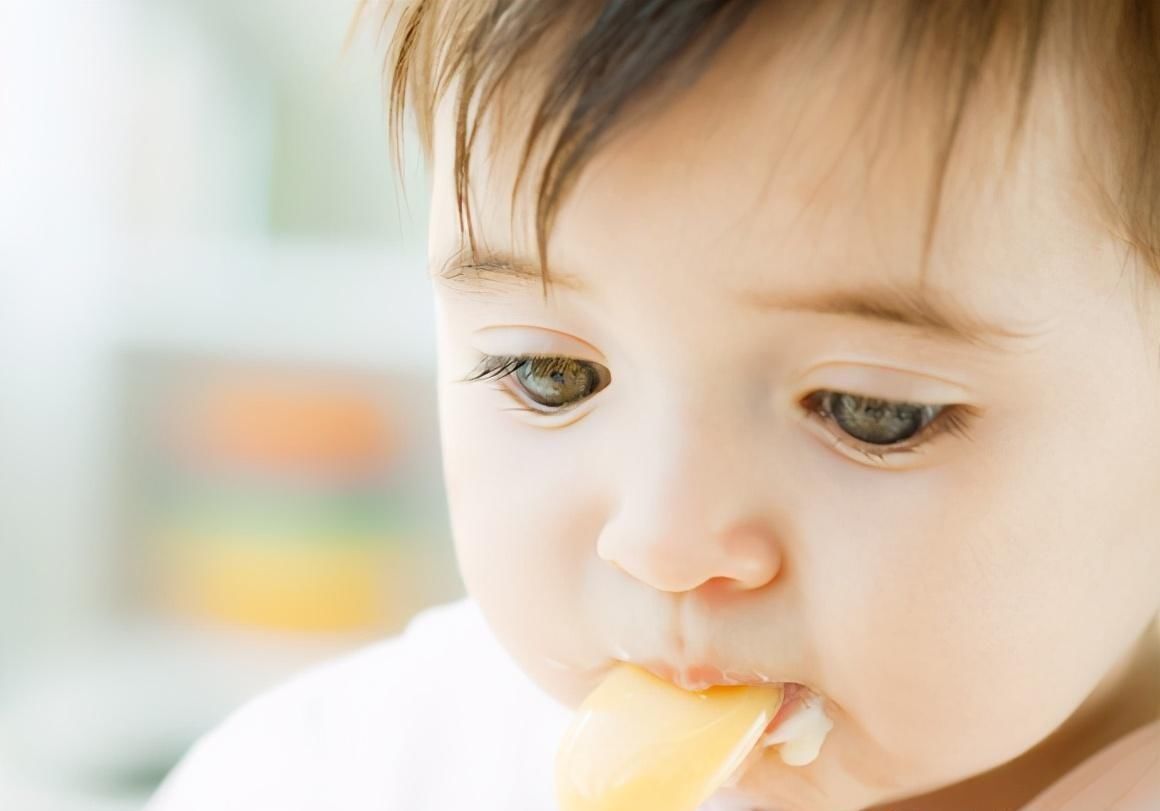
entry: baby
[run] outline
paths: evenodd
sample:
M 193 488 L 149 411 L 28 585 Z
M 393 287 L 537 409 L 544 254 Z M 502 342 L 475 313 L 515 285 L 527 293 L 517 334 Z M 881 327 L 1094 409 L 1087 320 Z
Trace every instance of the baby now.
M 404 107 L 414 114 L 431 166 L 430 270 L 438 321 L 439 414 L 449 508 L 467 600 L 421 613 L 402 635 L 311 671 L 244 707 L 194 749 L 155 798 L 152 811 L 339 809 L 346 811 L 548 811 L 554 808 L 552 757 L 574 709 L 622 661 L 691 691 L 721 684 L 783 684 L 787 716 L 703 808 L 766 811 L 1137 811 L 1160 808 L 1160 1 L 1128 0 L 795 3 L 748 0 L 425 0 L 394 7 L 387 75 L 397 136 Z

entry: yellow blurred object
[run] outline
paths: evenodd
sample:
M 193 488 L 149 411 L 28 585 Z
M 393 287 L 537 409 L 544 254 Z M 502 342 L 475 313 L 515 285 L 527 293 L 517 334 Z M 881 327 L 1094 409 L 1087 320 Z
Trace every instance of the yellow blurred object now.
M 694 811 L 725 782 L 742 763 L 780 707 L 784 693 L 780 687 L 719 686 L 696 692 L 683 690 L 635 666 L 622 663 L 586 698 L 562 741 L 556 760 L 556 791 L 561 811 Z
M 247 537 L 204 536 L 170 539 L 170 556 L 163 575 L 165 599 L 189 614 L 213 617 L 237 624 L 296 631 L 340 631 L 379 628 L 401 616 L 409 600 L 405 578 L 413 575 L 414 561 L 400 560 L 401 550 L 378 543 L 357 543 L 338 539 L 310 544 L 271 543 Z M 386 600 L 399 605 L 383 605 Z

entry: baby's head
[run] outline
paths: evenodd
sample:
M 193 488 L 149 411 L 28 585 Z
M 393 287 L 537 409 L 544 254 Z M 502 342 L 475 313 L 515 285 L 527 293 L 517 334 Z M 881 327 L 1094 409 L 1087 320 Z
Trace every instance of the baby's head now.
M 939 789 L 1018 758 L 1082 709 L 1094 725 L 1113 709 L 1160 606 L 1160 214 L 1160 13 L 1149 3 L 925 3 L 602 2 L 445 0 L 415 4 L 403 17 L 389 66 L 396 108 L 409 93 L 433 167 L 430 256 L 438 313 L 440 415 L 450 510 L 462 576 L 502 643 L 539 686 L 575 706 L 618 659 L 638 662 L 689 687 L 730 678 L 802 683 L 822 697 L 835 726 L 818 760 L 798 769 L 766 756 L 745 775 L 754 800 L 792 809 L 854 809 Z

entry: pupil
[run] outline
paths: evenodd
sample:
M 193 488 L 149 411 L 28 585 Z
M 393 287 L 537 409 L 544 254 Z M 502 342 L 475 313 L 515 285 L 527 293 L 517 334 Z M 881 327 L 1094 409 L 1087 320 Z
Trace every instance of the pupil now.
M 588 366 L 566 358 L 546 358 L 529 360 L 517 372 L 517 376 L 533 400 L 542 405 L 551 406 L 561 406 L 587 396 L 595 387 L 595 375 Z

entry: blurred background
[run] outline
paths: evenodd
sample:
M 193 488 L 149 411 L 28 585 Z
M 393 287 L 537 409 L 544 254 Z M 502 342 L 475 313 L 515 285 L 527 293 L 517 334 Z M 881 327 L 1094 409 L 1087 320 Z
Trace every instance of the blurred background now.
M 423 260 L 426 183 L 417 157 L 409 152 L 406 195 L 392 170 L 380 87 L 381 31 L 376 19 L 366 18 L 347 42 L 355 0 L 0 0 L 0 808 L 18 811 L 137 809 L 193 740 L 246 698 L 308 665 L 401 629 L 416 610 L 459 597 L 441 486 L 435 418 L 433 322 Z

